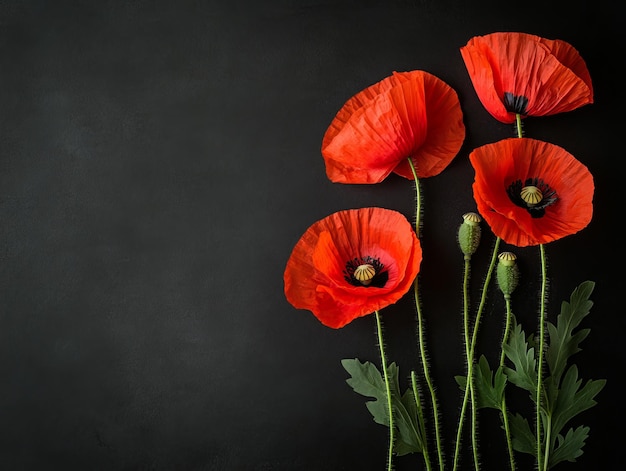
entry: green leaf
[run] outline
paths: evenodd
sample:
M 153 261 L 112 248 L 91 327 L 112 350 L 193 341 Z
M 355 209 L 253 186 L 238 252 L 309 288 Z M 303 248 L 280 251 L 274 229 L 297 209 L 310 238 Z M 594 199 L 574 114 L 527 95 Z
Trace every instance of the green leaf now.
M 568 461 L 573 462 L 583 454 L 583 448 L 589 433 L 589 427 L 580 426 L 574 430 L 575 429 L 570 428 L 565 436 L 559 435 L 557 437 L 557 444 L 554 449 L 549 458 L 548 470 L 552 468 L 562 461 Z
M 475 380 L 476 402 L 477 408 L 493 408 L 498 410 L 502 410 L 503 397 L 507 379 L 501 367 L 496 370 L 494 379 L 494 374 L 491 370 L 488 361 L 484 355 L 481 355 L 476 370 Z
M 517 451 L 535 456 L 536 458 L 536 435 L 532 432 L 527 420 L 519 414 L 510 415 L 509 423 L 512 437 L 512 442 L 513 448 Z
M 425 448 L 425 437 L 422 437 L 420 430 L 424 428 L 419 426 L 419 419 L 416 401 L 412 390 L 407 390 L 400 400 L 403 407 L 395 407 L 397 415 L 396 422 L 399 435 L 395 445 L 395 451 L 400 456 L 415 452 L 421 453 Z
M 415 452 L 424 452 L 424 440 L 419 431 L 424 428 L 418 424 L 417 406 L 411 390 L 407 391 L 402 397 L 399 393 L 399 370 L 395 363 L 391 363 L 388 367 L 392 405 L 394 416 L 394 428 L 397 432 L 393 450 L 399 455 L 403 455 Z M 344 359 L 342 362 L 343 368 L 352 376 L 346 381 L 356 393 L 375 399 L 366 402 L 366 406 L 376 423 L 389 427 L 389 418 L 386 387 L 384 379 L 377 367 L 369 362 L 362 363 L 357 359 Z
M 355 392 L 366 397 L 374 398 L 374 401 L 367 401 L 366 405 L 373 417 L 375 422 L 382 425 L 389 426 L 389 416 L 388 411 L 386 387 L 384 379 L 376 366 L 369 362 L 362 363 L 357 359 L 343 359 L 342 366 L 352 376 L 345 381 L 350 385 Z M 391 378 L 392 375 L 391 366 L 395 368 L 395 364 L 391 364 L 389 372 Z M 393 386 L 393 380 L 389 383 Z
M 606 384 L 606 380 L 588 380 L 582 388 L 580 388 L 582 381 L 578 379 L 578 370 L 576 365 L 572 365 L 567 371 L 563 379 L 559 393 L 556 402 L 552 411 L 552 418 L 551 422 L 553 434 L 559 434 L 568 421 L 578 414 L 592 407 L 598 403 L 593 399 L 603 388 Z
M 457 383 L 458 384 L 461 391 L 464 393 L 467 382 L 467 377 L 462 375 L 458 375 L 454 376 L 454 378 Z
M 573 291 L 569 302 L 562 303 L 556 325 L 546 322 L 550 341 L 546 351 L 546 361 L 551 375 L 544 378 L 542 391 L 545 399 L 542 403 L 542 423 L 546 437 L 551 437 L 549 443 L 543 443 L 544 447 L 549 450 L 549 469 L 562 461 L 575 461 L 581 454 L 589 429 L 581 426 L 575 429 L 569 429 L 564 437 L 561 432 L 570 420 L 580 413 L 596 405 L 595 397 L 605 386 L 607 380 L 589 380 L 583 385 L 578 376 L 578 368 L 574 365 L 567 367 L 570 357 L 581 350 L 579 345 L 590 333 L 590 329 L 575 330 L 589 313 L 593 304 L 589 299 L 595 285 L 591 280 L 582 283 Z M 531 402 L 535 402 L 537 374 L 535 355 L 536 345 L 532 336 L 526 337 L 521 328 L 515 324 L 505 350 L 506 357 L 513 363 L 513 368 L 504 368 L 508 380 L 518 386 L 531 392 Z M 518 414 L 510 419 L 514 450 L 536 456 L 536 438 L 527 421 Z
M 579 344 L 589 335 L 590 329 L 585 329 L 572 333 L 580 324 L 584 317 L 588 315 L 594 303 L 588 299 L 595 286 L 595 282 L 587 281 L 580 284 L 572 293 L 569 303 L 564 301 L 561 306 L 561 311 L 557 318 L 556 326 L 549 322 L 547 324 L 550 342 L 546 355 L 546 360 L 555 384 L 559 384 L 561 376 L 566 368 L 569 357 L 580 351 Z
M 537 377 L 535 353 L 535 349 L 529 345 L 525 334 L 520 325 L 517 324 L 515 318 L 513 318 L 513 325 L 507 343 L 503 346 L 506 356 L 513 364 L 514 368 L 504 367 L 504 371 L 509 381 L 517 386 L 530 392 L 532 397 L 536 391 L 537 383 Z

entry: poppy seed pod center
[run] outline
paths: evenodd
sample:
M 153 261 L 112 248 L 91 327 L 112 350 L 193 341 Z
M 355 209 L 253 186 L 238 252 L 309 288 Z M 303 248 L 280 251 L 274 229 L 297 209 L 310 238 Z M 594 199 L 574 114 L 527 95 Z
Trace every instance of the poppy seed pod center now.
M 533 185 L 529 185 L 522 188 L 520 195 L 522 199 L 530 206 L 534 206 L 540 203 L 543 198 L 543 195 L 540 189 Z
M 350 284 L 354 286 L 367 287 L 371 286 L 380 288 L 384 287 L 388 280 L 389 275 L 387 271 L 383 271 L 384 266 L 379 259 L 371 256 L 355 257 L 355 258 L 346 262 L 344 273 L 344 279 Z
M 558 199 L 557 192 L 540 178 L 527 178 L 524 182 L 517 180 L 510 184 L 507 189 L 507 193 L 511 201 L 518 206 L 526 209 L 533 218 L 542 218 L 545 214 L 546 208 L 556 203 Z
M 376 271 L 371 264 L 360 264 L 355 270 L 353 275 L 356 280 L 360 281 L 362 285 L 366 286 L 370 284 L 372 279 L 375 275 Z

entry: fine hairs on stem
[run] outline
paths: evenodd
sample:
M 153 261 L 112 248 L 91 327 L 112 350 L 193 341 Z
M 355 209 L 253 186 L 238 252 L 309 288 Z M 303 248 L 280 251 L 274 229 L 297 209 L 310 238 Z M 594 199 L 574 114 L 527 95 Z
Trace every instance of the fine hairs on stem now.
M 475 397 L 473 393 L 473 361 L 475 349 L 481 317 L 486 303 L 488 289 L 495 266 L 500 242 L 501 238 L 496 238 L 493 249 L 490 264 L 484 282 L 480 301 L 475 319 L 470 342 L 469 347 L 466 346 L 467 356 L 467 377 L 460 416 L 458 424 L 453 470 L 457 471 L 460 457 L 460 446 L 464 419 L 464 415 L 469 399 L 470 403 L 472 416 L 472 436 L 474 464 L 477 471 L 479 468 L 478 457 L 476 449 L 476 410 Z
M 543 374 L 544 351 L 545 335 L 545 316 L 547 293 L 547 269 L 545 249 L 544 244 L 540 244 L 540 248 L 542 279 L 540 305 L 539 329 L 537 369 L 536 412 L 536 427 L 537 449 L 537 456 L 538 470 L 543 471 L 548 469 L 549 452 L 549 446 L 546 446 L 544 457 L 542 447 L 541 420 L 541 406 Z M 541 463 L 543 457 L 545 462 Z M 546 445 L 549 443 L 549 436 Z
M 549 455 L 549 445 L 544 451 L 542 447 L 542 420 L 541 416 L 542 400 L 542 392 L 545 332 L 545 317 L 547 294 L 547 276 L 546 257 L 544 244 L 540 244 L 541 272 L 541 278 L 540 311 L 538 324 L 538 347 L 537 370 L 537 387 L 535 401 L 536 407 L 535 422 L 537 465 L 538 471 L 544 471 L 548 469 Z M 516 115 L 516 133 L 518 138 L 524 137 L 523 121 L 521 116 L 518 112 Z M 549 442 L 549 436 L 546 441 L 547 446 Z
M 389 376 L 387 368 L 387 362 L 384 347 L 382 324 L 379 311 L 377 310 L 375 314 L 377 329 L 377 335 L 380 352 L 384 381 L 385 381 L 386 392 L 389 420 L 389 438 L 388 461 L 387 471 L 392 471 L 393 467 L 393 453 L 395 437 L 395 426 L 393 418 L 393 409 Z
M 416 405 L 416 408 L 419 419 L 418 422 L 420 429 L 420 433 L 421 437 L 424 437 L 423 446 L 423 457 L 425 465 L 427 471 L 431 471 L 432 469 L 429 452 L 428 441 L 426 438 L 425 421 L 422 407 L 421 398 L 417 382 L 417 377 L 415 371 L 411 371 L 411 385 Z
M 434 424 L 437 454 L 440 471 L 445 469 L 441 432 L 438 402 L 434 386 L 430 374 L 429 362 L 426 350 L 423 320 L 419 291 L 418 275 L 414 281 L 414 296 L 417 318 L 418 341 L 424 378 L 430 394 Z M 415 229 L 417 237 L 420 238 L 420 232 L 421 222 L 420 217 L 422 209 L 421 204 L 420 182 L 415 167 L 411 158 L 406 159 L 414 177 L 416 206 L 415 217 Z
M 508 454 L 510 463 L 511 471 L 515 471 L 516 469 L 513 446 L 512 444 L 510 426 L 508 418 L 508 412 L 506 402 L 506 395 L 503 394 L 501 408 L 502 420 L 505 433 Z M 506 310 L 506 319 L 504 332 L 503 336 L 500 360 L 499 366 L 504 369 L 506 356 L 505 354 L 504 345 L 508 342 L 513 316 L 511 308 L 511 297 L 508 293 L 504 295 Z

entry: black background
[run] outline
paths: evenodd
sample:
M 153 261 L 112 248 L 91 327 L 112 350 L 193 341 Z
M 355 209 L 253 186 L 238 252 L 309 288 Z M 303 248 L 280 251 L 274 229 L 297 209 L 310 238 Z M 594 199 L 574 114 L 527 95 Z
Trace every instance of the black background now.
M 394 208 L 413 220 L 414 192 L 411 182 L 393 175 L 379 185 L 338 185 L 327 181 L 320 151 L 322 135 L 347 98 L 396 71 L 421 69 L 437 75 L 459 93 L 468 135 L 459 155 L 440 176 L 423 180 L 423 260 L 420 277 L 431 365 L 441 404 L 449 465 L 460 395 L 452 376 L 463 373 L 461 342 L 462 260 L 454 238 L 463 213 L 475 209 L 471 193 L 473 173 L 467 157 L 471 149 L 512 135 L 512 128 L 493 119 L 478 101 L 458 50 L 472 37 L 498 31 L 521 31 L 571 43 L 585 59 L 594 83 L 595 103 L 566 114 L 526 120 L 526 135 L 562 146 L 588 166 L 596 182 L 593 222 L 582 231 L 547 246 L 550 320 L 577 285 L 588 278 L 596 282 L 593 310 L 583 323 L 592 330 L 576 359 L 582 379 L 608 379 L 597 406 L 580 415 L 578 423 L 592 427 L 582 458 L 559 466 L 563 470 L 614 470 L 622 466 L 624 403 L 620 383 L 624 362 L 623 237 L 617 228 L 623 218 L 624 98 L 622 69 L 626 52 L 619 2 L 594 1 L 518 2 L 290 0 L 253 1 L 0 1 L 0 469 L 18 470 L 383 470 L 386 461 L 387 429 L 373 422 L 361 398 L 348 387 L 340 359 L 353 357 L 379 364 L 373 316 L 364 317 L 339 330 L 324 328 L 309 312 L 296 310 L 284 299 L 282 274 L 292 247 L 309 225 L 337 210 L 367 206 Z M 412 304 L 409 296 L 382 311 L 388 353 L 406 377 L 417 362 Z M 539 249 L 516 250 L 523 280 L 512 301 L 518 318 L 532 327 L 538 313 Z M 484 471 L 507 467 L 496 415 L 481 414 Z M 495 355 L 502 328 L 503 303 L 491 290 L 479 349 Z M 493 239 L 487 229 L 472 272 L 472 294 L 476 302 Z M 423 469 L 419 455 L 396 459 L 396 470 Z M 522 456 L 519 469 L 534 469 Z

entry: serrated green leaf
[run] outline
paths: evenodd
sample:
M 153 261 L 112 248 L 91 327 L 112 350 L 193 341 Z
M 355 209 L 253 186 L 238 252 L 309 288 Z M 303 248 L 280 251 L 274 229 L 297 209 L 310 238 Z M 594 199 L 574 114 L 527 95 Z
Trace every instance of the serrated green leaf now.
M 399 456 L 415 452 L 424 452 L 424 441 L 419 432 L 418 419 L 415 402 L 412 391 L 408 391 L 401 397 L 399 393 L 399 369 L 395 363 L 391 363 L 388 367 L 392 406 L 394 415 L 394 428 L 397 432 L 394 444 L 394 450 Z M 366 402 L 366 406 L 376 423 L 389 427 L 389 417 L 386 387 L 383 376 L 376 366 L 369 362 L 362 363 L 357 359 L 343 359 L 342 363 L 343 367 L 352 376 L 346 381 L 352 388 L 357 393 L 375 400 Z
M 350 385 L 355 392 L 366 397 L 374 398 L 374 401 L 369 401 L 365 404 L 373 417 L 375 422 L 389 427 L 389 417 L 387 401 L 386 385 L 384 379 L 376 366 L 367 361 L 362 363 L 357 359 L 343 359 L 342 366 L 352 376 L 345 381 Z M 398 372 L 393 363 L 388 371 L 391 378 L 395 369 L 396 373 Z M 391 388 L 395 382 L 390 381 Z
M 578 414 L 592 407 L 597 404 L 594 398 L 603 388 L 607 380 L 588 380 L 582 388 L 580 388 L 582 381 L 578 379 L 578 370 L 576 365 L 572 365 L 567 371 L 563 379 L 558 396 L 551 415 L 552 433 L 559 434 L 568 421 Z
M 565 436 L 559 435 L 557 437 L 557 443 L 549 458 L 548 469 L 552 468 L 562 461 L 574 462 L 579 457 L 583 454 L 583 448 L 589 433 L 589 427 L 580 426 L 575 429 L 570 428 Z
M 595 286 L 595 282 L 587 281 L 582 283 L 572 292 L 569 303 L 564 301 L 561 305 L 561 311 L 557 318 L 556 326 L 549 322 L 547 324 L 549 339 L 549 345 L 546 354 L 546 360 L 554 382 L 558 384 L 567 364 L 569 357 L 580 351 L 579 344 L 586 338 L 590 331 L 589 329 L 583 329 L 574 334 L 573 332 L 580 324 L 584 317 L 588 315 L 594 303 L 588 299 Z
M 415 452 L 423 452 L 425 440 L 420 431 L 424 428 L 419 426 L 419 421 L 417 407 L 413 393 L 410 389 L 405 392 L 400 400 L 403 407 L 397 407 L 397 427 L 399 436 L 395 444 L 395 451 L 400 456 Z
M 389 426 L 388 406 L 386 403 L 386 399 L 383 401 L 382 399 L 378 399 L 374 401 L 367 401 L 366 406 L 368 410 L 372 416 L 375 422 L 381 425 Z
M 382 393 L 382 397 L 386 397 L 386 389 L 385 382 L 378 368 L 370 362 L 367 361 L 362 363 L 357 359 L 345 359 L 341 361 L 343 368 L 352 376 L 345 381 L 353 388 L 355 392 L 364 396 L 380 399 Z
M 509 423 L 512 439 L 512 443 L 513 447 L 516 451 L 532 455 L 536 457 L 536 435 L 532 432 L 527 420 L 519 414 L 510 415 Z
M 513 363 L 514 367 L 510 368 L 505 366 L 504 371 L 509 381 L 517 386 L 530 392 L 532 397 L 536 390 L 537 380 L 535 349 L 529 345 L 525 333 L 522 329 L 521 325 L 517 324 L 513 317 L 513 325 L 507 342 L 503 347 L 506 357 Z
M 394 453 L 398 456 L 402 456 L 413 453 L 419 452 L 418 450 L 414 449 L 414 447 L 405 443 L 403 440 L 399 439 L 395 441 L 394 446 Z
M 503 397 L 507 379 L 503 372 L 502 368 L 498 367 L 495 373 L 491 371 L 488 361 L 484 355 L 481 355 L 476 370 L 475 380 L 476 404 L 477 408 L 490 408 L 502 410 Z

